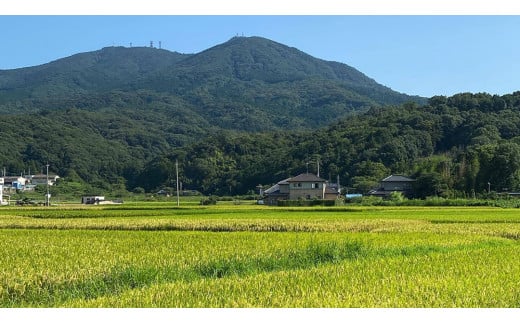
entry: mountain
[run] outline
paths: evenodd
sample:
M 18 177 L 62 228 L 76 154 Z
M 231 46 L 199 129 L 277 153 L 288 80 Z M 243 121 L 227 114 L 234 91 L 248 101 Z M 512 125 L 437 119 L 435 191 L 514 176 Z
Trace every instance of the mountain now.
M 214 47 L 184 60 L 178 64 L 178 70 L 207 79 L 218 77 L 237 80 L 243 82 L 262 82 L 267 84 L 286 85 L 285 83 L 296 83 L 308 80 L 320 80 L 335 83 L 344 89 L 353 92 L 366 100 L 383 104 L 393 104 L 413 100 L 410 96 L 398 93 L 379 84 L 355 69 L 345 64 L 318 59 L 296 49 L 259 37 L 236 37 L 223 44 Z
M 259 37 L 235 37 L 227 42 L 186 58 L 170 68 L 150 77 L 140 85 L 147 88 L 176 94 L 195 106 L 201 114 L 215 120 L 220 127 L 231 129 L 253 130 L 320 127 L 356 111 L 364 110 L 371 106 L 397 104 L 409 101 L 425 103 L 425 99 L 401 94 L 379 84 L 353 68 L 342 63 L 330 62 L 315 58 L 296 49 Z M 255 128 L 251 129 L 251 125 L 259 125 Z
M 47 163 L 51 164 L 51 170 L 61 175 L 77 176 L 89 182 L 115 183 L 135 177 L 148 162 L 177 147 L 185 147 L 222 130 L 250 132 L 297 131 L 319 128 L 353 113 L 388 105 L 397 105 L 407 102 L 425 103 L 426 99 L 396 92 L 378 83 L 348 65 L 315 58 L 297 49 L 260 37 L 235 37 L 226 42 L 195 54 L 183 54 L 155 48 L 141 47 L 108 47 L 96 51 L 78 54 L 38 66 L 0 71 L 0 135 L 3 139 L 0 149 L 0 162 L 9 172 L 18 174 L 25 168 L 38 169 Z
M 14 100 L 34 99 L 43 100 L 53 97 L 65 98 L 80 94 L 105 92 L 113 89 L 124 88 L 139 81 L 143 77 L 172 65 L 190 55 L 186 55 L 159 49 L 141 48 L 108 47 L 97 51 L 78 54 L 39 66 L 0 71 L 0 102 L 4 103 Z
M 74 101 L 84 101 L 85 97 L 102 95 L 115 90 L 126 92 L 145 90 L 175 96 L 185 106 L 203 116 L 212 120 L 215 126 L 259 131 L 287 127 L 314 127 L 324 125 L 349 113 L 377 105 L 399 104 L 408 101 L 424 103 L 426 99 L 401 94 L 379 84 L 348 65 L 317 59 L 298 50 L 261 37 L 234 37 L 229 41 L 196 54 L 181 54 L 160 49 L 140 47 L 136 48 L 110 47 L 100 50 L 76 55 L 38 66 L 0 72 L 0 113 L 30 112 L 44 108 L 60 109 L 69 108 Z M 251 123 L 260 125 L 253 130 L 246 126 Z M 241 123 L 244 118 L 252 122 Z

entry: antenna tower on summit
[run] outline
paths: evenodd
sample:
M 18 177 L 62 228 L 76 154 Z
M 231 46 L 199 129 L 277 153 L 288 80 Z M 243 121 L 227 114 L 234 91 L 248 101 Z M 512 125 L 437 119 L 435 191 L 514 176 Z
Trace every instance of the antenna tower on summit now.
M 163 42 L 159 41 L 159 49 L 161 49 L 162 43 Z
M 153 48 L 153 41 L 150 41 L 150 48 Z

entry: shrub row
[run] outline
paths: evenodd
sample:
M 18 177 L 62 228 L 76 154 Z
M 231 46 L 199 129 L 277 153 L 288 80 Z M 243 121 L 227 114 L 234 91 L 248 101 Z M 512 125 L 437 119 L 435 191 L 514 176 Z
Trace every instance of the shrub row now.
M 365 206 L 482 206 L 495 207 L 516 208 L 520 208 L 520 199 L 515 198 L 507 199 L 464 199 L 460 198 L 454 199 L 450 199 L 439 197 L 431 197 L 424 199 L 385 200 L 379 197 L 361 197 L 344 200 L 346 204 L 357 204 Z
M 288 207 L 293 206 L 332 206 L 336 205 L 336 201 L 334 200 L 279 200 L 277 205 L 280 206 Z

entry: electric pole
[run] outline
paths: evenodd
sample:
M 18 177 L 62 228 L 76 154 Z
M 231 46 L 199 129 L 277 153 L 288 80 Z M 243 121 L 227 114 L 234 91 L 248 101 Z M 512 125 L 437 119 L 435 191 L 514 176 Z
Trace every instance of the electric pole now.
M 49 206 L 50 206 L 50 200 L 49 183 L 49 179 L 48 174 L 49 164 L 47 164 L 46 167 L 46 182 L 47 188 L 46 201 L 46 205 Z
M 178 160 L 176 160 L 176 183 L 177 199 L 177 206 L 181 205 L 180 204 L 179 199 L 179 183 L 178 166 Z

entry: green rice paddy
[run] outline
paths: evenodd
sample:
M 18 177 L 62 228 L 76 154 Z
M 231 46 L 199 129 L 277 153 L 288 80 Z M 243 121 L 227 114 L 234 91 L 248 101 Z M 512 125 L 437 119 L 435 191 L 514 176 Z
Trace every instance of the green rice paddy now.
M 343 207 L 283 208 L 249 205 L 181 206 L 165 203 L 137 203 L 113 206 L 3 207 L 0 212 L 0 307 L 169 307 L 265 307 L 274 308 L 301 307 L 486 307 L 517 308 L 520 304 L 520 209 L 469 207 Z

